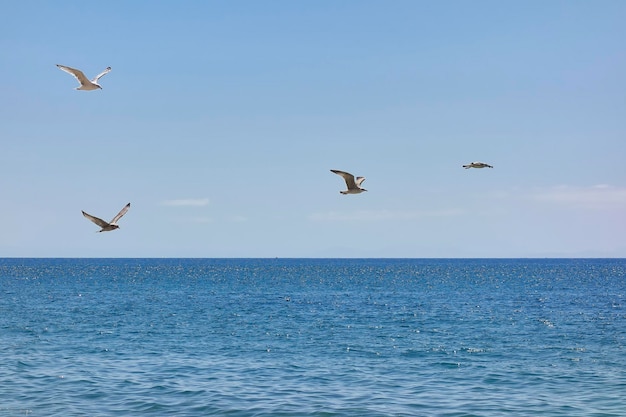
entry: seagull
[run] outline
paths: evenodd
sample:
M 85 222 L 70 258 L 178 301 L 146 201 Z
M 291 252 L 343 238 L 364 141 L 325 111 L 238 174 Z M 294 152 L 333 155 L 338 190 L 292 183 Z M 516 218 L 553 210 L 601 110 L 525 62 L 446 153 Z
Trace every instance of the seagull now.
M 130 207 L 130 203 L 123 207 L 119 213 L 109 222 L 107 222 L 97 217 L 93 216 L 89 214 L 82 210 L 82 215 L 100 227 L 102 229 L 98 231 L 100 232 L 112 231 L 120 227 L 116 224 L 119 219 L 128 211 Z
M 90 81 L 87 78 L 82 71 L 69 67 L 57 64 L 58 68 L 72 75 L 77 79 L 80 84 L 81 85 L 75 89 L 78 90 L 85 90 L 89 91 L 91 90 L 102 89 L 102 87 L 98 84 L 98 80 L 109 72 L 111 71 L 111 67 L 108 67 Z
M 355 177 L 351 174 L 343 171 L 337 170 L 329 170 L 334 173 L 343 177 L 346 183 L 348 189 L 340 192 L 340 193 L 345 195 L 350 194 L 358 194 L 364 191 L 368 191 L 360 186 L 366 178 L 364 177 Z
M 467 169 L 472 168 L 492 168 L 494 167 L 485 163 L 479 162 L 471 162 L 471 163 L 467 165 L 463 165 L 463 168 Z

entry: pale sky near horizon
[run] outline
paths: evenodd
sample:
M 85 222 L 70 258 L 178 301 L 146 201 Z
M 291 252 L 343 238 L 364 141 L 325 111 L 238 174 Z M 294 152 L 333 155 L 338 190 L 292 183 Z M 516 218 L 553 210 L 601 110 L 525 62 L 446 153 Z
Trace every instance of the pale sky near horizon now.
M 0 257 L 626 257 L 626 1 L 329 1 L 4 1 L 0 18 L 0 179 L 1 203 Z M 76 91 L 77 82 L 54 64 L 81 68 L 90 79 L 109 65 L 113 70 L 101 79 L 102 91 Z M 82 210 L 109 221 L 128 201 L 132 205 L 116 231 L 104 233 L 80 214 Z M 366 193 L 344 196 L 339 193 L 346 185 L 330 168 L 365 176 Z M 465 170 L 460 165 L 479 160 L 494 165 L 493 169 Z

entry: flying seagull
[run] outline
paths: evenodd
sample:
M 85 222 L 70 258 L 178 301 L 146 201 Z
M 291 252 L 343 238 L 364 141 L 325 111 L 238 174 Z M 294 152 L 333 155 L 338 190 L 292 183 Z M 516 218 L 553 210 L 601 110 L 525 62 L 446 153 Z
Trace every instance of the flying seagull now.
M 82 210 L 82 215 L 100 227 L 102 229 L 98 231 L 100 232 L 112 231 L 120 227 L 116 224 L 119 219 L 128 211 L 130 207 L 130 203 L 123 207 L 119 213 L 109 222 L 107 222 L 97 217 L 93 216 L 89 214 Z
M 340 191 L 340 193 L 345 195 L 350 194 L 358 194 L 364 191 L 368 191 L 360 186 L 366 178 L 364 177 L 355 177 L 351 174 L 343 171 L 337 170 L 333 170 L 329 170 L 334 173 L 343 177 L 345 181 L 347 186 L 347 190 Z
M 467 169 L 472 168 L 492 168 L 494 167 L 485 163 L 479 162 L 471 162 L 471 163 L 467 165 L 463 165 L 463 168 Z
M 75 89 L 78 90 L 85 90 L 89 91 L 92 90 L 101 89 L 102 87 L 98 84 L 98 80 L 109 72 L 111 71 L 111 67 L 108 67 L 103 71 L 91 80 L 88 80 L 82 71 L 69 67 L 57 64 L 58 68 L 72 75 L 77 79 L 80 84 L 81 85 Z

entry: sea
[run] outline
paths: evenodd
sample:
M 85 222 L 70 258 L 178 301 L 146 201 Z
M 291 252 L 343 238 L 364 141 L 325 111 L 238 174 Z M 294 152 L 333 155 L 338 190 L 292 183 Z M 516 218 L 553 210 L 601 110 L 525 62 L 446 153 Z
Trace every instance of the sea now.
M 558 416 L 626 416 L 626 259 L 33 259 L 0 259 L 0 416 Z

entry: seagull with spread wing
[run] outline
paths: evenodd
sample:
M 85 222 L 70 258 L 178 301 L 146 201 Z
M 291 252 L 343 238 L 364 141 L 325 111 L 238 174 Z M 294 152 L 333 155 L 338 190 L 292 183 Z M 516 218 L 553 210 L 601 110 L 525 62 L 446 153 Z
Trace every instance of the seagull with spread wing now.
M 343 171 L 337 170 L 331 170 L 330 171 L 344 178 L 347 186 L 347 190 L 341 191 L 339 192 L 344 195 L 351 194 L 358 194 L 368 190 L 361 188 L 361 184 L 365 181 L 365 177 L 355 177 L 351 174 Z
M 91 80 L 88 79 L 81 70 L 76 69 L 69 67 L 57 64 L 58 68 L 72 75 L 77 79 L 80 84 L 81 85 L 75 89 L 78 90 L 84 90 L 88 91 L 92 90 L 101 89 L 103 88 L 98 84 L 98 80 L 109 72 L 111 71 L 111 67 L 108 67 L 103 71 Z
M 97 217 L 93 216 L 89 214 L 82 210 L 82 215 L 100 227 L 102 228 L 99 232 L 111 231 L 119 228 L 117 222 L 120 218 L 126 214 L 130 207 L 130 203 L 123 207 L 121 211 L 109 222 L 107 222 Z
M 463 165 L 462 167 L 466 169 L 473 168 L 492 168 L 494 167 L 490 165 L 482 162 L 471 162 L 471 163 L 467 165 Z

